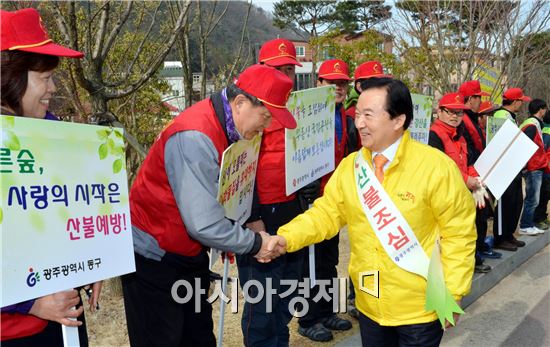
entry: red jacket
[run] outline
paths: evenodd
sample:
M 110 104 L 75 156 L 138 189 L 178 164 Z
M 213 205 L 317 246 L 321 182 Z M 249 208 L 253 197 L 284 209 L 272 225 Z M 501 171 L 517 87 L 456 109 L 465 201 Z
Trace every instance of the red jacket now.
M 188 108 L 172 120 L 156 139 L 140 169 L 130 191 L 130 207 L 132 224 L 153 236 L 158 242 L 160 247 L 166 251 L 186 256 L 196 256 L 202 250 L 202 245 L 190 237 L 187 232 L 168 181 L 164 164 L 164 154 L 165 144 L 172 135 L 180 131 L 195 130 L 201 132 L 211 139 L 218 152 L 220 162 L 224 151 L 228 145 L 225 133 L 216 115 L 210 99 L 206 99 Z
M 1 318 L 0 341 L 4 341 L 19 338 L 30 336 L 37 334 L 44 330 L 48 323 L 48 321 L 39 318 L 35 316 L 16 313 L 1 313 Z
M 463 122 L 465 127 L 473 141 L 475 147 L 480 153 L 483 152 L 484 148 L 483 139 L 480 135 L 476 127 L 468 115 L 465 114 L 463 118 Z
M 270 204 L 290 201 L 295 198 L 295 194 L 286 195 L 285 164 L 285 129 L 276 119 L 272 119 L 272 123 L 268 128 L 264 129 L 261 145 L 256 176 L 256 188 L 259 198 L 260 204 Z
M 535 135 L 532 140 L 538 147 L 536 151 L 527 163 L 526 167 L 528 171 L 542 170 L 546 170 L 548 166 L 548 158 L 547 158 L 542 137 L 542 132 L 540 122 L 539 120 L 533 117 L 529 117 L 520 126 L 521 130 L 525 132 L 528 128 L 533 127 L 535 131 Z
M 445 153 L 456 163 L 462 175 L 465 182 L 467 182 L 468 176 L 478 176 L 473 167 L 468 167 L 467 163 L 468 161 L 468 154 L 466 141 L 463 136 L 457 136 L 457 129 L 446 124 L 437 118 L 430 128 L 430 131 L 434 132 L 440 139 L 443 144 Z

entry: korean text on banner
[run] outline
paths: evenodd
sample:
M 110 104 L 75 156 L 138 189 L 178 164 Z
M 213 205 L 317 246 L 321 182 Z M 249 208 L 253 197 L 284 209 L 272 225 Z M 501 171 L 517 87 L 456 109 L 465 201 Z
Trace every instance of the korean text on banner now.
M 4 306 L 87 284 L 135 271 L 125 159 L 125 152 L 122 129 L 19 117 L 1 116 L 2 143 L 0 150 L 0 171 L 1 187 L 0 224 L 2 236 L 2 301 L 0 305 Z
M 293 115 L 297 122 L 296 130 L 285 129 L 285 162 L 286 194 L 289 195 L 315 180 L 333 171 L 335 167 L 334 155 L 335 151 L 335 86 L 326 86 L 299 91 L 292 93 L 287 103 L 287 107 Z
M 413 119 L 409 127 L 410 133 L 412 138 L 427 145 L 429 137 L 429 130 L 431 125 L 432 113 L 432 109 L 433 99 L 432 97 L 416 94 L 411 94 L 413 105 Z
M 474 167 L 479 174 L 483 183 L 487 185 L 494 197 L 498 200 L 516 176 L 535 152 L 537 148 L 536 144 L 531 140 L 514 124 L 509 120 L 506 121 L 499 130 L 475 163 Z
M 251 213 L 256 172 L 261 141 L 261 135 L 257 135 L 251 141 L 243 140 L 239 141 L 233 144 L 224 151 L 220 168 L 218 191 L 218 200 L 225 210 L 225 217 L 235 221 L 241 225 L 248 219 Z M 210 258 L 210 268 L 211 270 L 220 257 L 221 251 L 215 249 L 211 249 Z

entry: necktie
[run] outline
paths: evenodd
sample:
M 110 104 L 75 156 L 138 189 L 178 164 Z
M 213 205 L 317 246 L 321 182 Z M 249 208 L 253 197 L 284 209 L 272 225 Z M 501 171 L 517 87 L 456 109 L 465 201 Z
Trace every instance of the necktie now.
M 383 182 L 384 178 L 384 165 L 389 161 L 386 157 L 381 154 L 377 154 L 374 158 L 375 171 L 375 175 L 381 184 Z

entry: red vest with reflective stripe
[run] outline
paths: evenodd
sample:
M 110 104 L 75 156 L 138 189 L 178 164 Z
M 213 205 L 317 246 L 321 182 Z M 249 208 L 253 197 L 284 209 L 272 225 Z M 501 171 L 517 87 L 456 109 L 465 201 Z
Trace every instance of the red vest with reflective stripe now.
M 295 198 L 295 194 L 286 195 L 285 167 L 285 129 L 276 119 L 272 119 L 272 122 L 268 128 L 264 129 L 261 145 L 256 176 L 256 187 L 260 204 L 268 204 L 291 201 Z
M 456 129 L 444 123 L 438 119 L 431 125 L 430 130 L 434 132 L 441 140 L 444 146 L 445 153 L 456 163 L 465 181 L 466 182 L 469 175 L 467 163 L 467 145 L 464 137 L 460 136 L 457 140 L 453 140 L 453 138 L 456 134 Z
M 179 211 L 167 177 L 164 162 L 164 156 L 165 144 L 172 135 L 178 132 L 192 130 L 199 131 L 210 138 L 218 152 L 220 163 L 223 152 L 228 145 L 225 133 L 216 115 L 210 99 L 206 99 L 188 108 L 172 120 L 156 139 L 140 169 L 130 191 L 131 224 L 153 236 L 158 242 L 160 247 L 169 252 L 187 256 L 195 256 L 201 251 L 202 245 L 189 236 Z
M 484 151 L 483 141 L 477 129 L 472 121 L 469 117 L 469 116 L 465 114 L 463 118 L 463 122 L 465 126 L 466 130 L 469 133 L 474 145 L 476 148 L 480 153 Z
M 351 106 L 345 111 L 346 115 L 352 117 L 354 120 L 355 118 L 356 105 L 354 104 Z
M 536 127 L 536 133 L 533 141 L 538 147 L 536 151 L 527 163 L 526 167 L 528 171 L 543 170 L 547 169 L 548 163 L 546 153 L 544 149 L 544 145 L 541 132 L 540 125 L 536 119 L 530 117 L 525 120 L 521 125 L 521 130 L 524 131 L 529 127 Z
M 44 330 L 48 323 L 48 321 L 39 318 L 33 315 L 27 315 L 16 313 L 1 313 L 0 341 L 4 341 L 24 337 L 31 336 L 39 333 Z

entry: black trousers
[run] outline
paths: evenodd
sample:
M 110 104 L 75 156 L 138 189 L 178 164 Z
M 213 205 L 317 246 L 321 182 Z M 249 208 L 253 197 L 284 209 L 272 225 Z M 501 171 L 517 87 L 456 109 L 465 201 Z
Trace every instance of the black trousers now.
M 301 281 L 305 250 L 286 254 L 266 264 L 259 263 L 256 259 L 249 255 L 237 256 L 237 262 L 239 273 L 239 280 L 242 288 L 248 281 L 257 281 L 264 289 L 264 295 L 258 303 L 245 302 L 241 323 L 243 335 L 243 345 L 249 347 L 280 347 L 289 345 L 289 333 L 288 324 L 292 318 L 289 306 L 291 300 L 298 295 L 298 288 L 291 293 L 286 293 L 291 288 L 282 282 L 288 280 Z M 266 205 L 261 205 L 260 209 L 261 217 L 269 234 L 275 235 L 279 227 L 287 223 L 302 212 L 297 199 L 293 201 Z M 268 312 L 267 282 L 270 278 L 272 289 L 276 291 L 274 295 L 269 295 L 271 312 Z M 257 288 L 249 287 L 249 296 L 253 298 L 259 294 Z M 285 293 L 284 299 L 278 295 Z
M 535 210 L 534 215 L 534 222 L 539 223 L 545 221 L 548 217 L 547 209 L 548 207 L 548 202 L 550 199 L 550 175 L 544 174 L 542 183 L 541 187 L 540 198 L 539 203 Z
M 476 210 L 476 217 L 475 221 L 477 233 L 476 246 L 476 254 L 475 256 L 476 264 L 480 264 L 484 261 L 478 256 L 477 252 L 488 251 L 490 247 L 485 243 L 485 239 L 487 234 L 488 224 L 488 218 L 492 215 L 492 211 L 489 203 L 488 202 L 484 208 Z
M 168 253 L 159 261 L 151 260 L 135 253 L 136 267 L 136 272 L 122 277 L 122 282 L 127 323 L 130 342 L 130 346 L 216 346 L 216 341 L 213 333 L 212 306 L 207 302 L 209 286 L 209 258 L 205 251 L 194 257 L 186 257 Z M 173 285 L 177 280 L 183 280 L 190 284 L 193 292 L 187 303 L 179 303 L 174 300 L 171 293 Z M 180 298 L 186 298 L 188 292 L 185 286 L 178 286 L 177 293 Z M 205 292 L 199 295 L 198 290 Z
M 438 319 L 429 323 L 406 325 L 388 327 L 380 325 L 360 312 L 359 322 L 361 338 L 363 347 L 437 347 L 440 343 L 444 332 Z
M 64 347 L 63 341 L 61 324 L 53 321 L 49 321 L 47 326 L 40 333 L 25 337 L 13 339 L 5 341 L 1 341 L 0 344 L 3 347 Z M 85 317 L 83 312 L 76 320 L 80 321 L 84 323 L 78 327 L 80 347 L 88 347 L 88 339 L 86 327 Z M 82 299 L 76 307 L 78 308 L 83 305 Z
M 521 174 L 518 174 L 511 183 L 501 197 L 500 202 L 502 205 L 501 212 L 502 210 L 502 234 L 500 237 L 498 234 L 499 221 L 498 208 L 495 208 L 495 214 L 493 230 L 495 241 L 495 245 L 504 241 L 511 241 L 513 238 L 513 234 L 517 228 L 521 214 L 523 203 L 523 195 Z
M 317 280 L 328 280 L 332 281 L 333 278 L 337 278 L 337 267 L 339 260 L 339 233 L 331 239 L 323 241 L 315 245 L 315 267 Z M 308 328 L 318 323 L 322 320 L 335 314 L 333 308 L 333 302 L 322 298 L 317 302 L 313 301 L 319 291 L 319 286 L 317 285 L 312 288 L 309 296 L 307 300 L 309 307 L 307 314 L 299 319 L 299 325 L 304 328 Z M 305 278 L 309 276 L 309 257 L 305 254 L 304 269 Z

